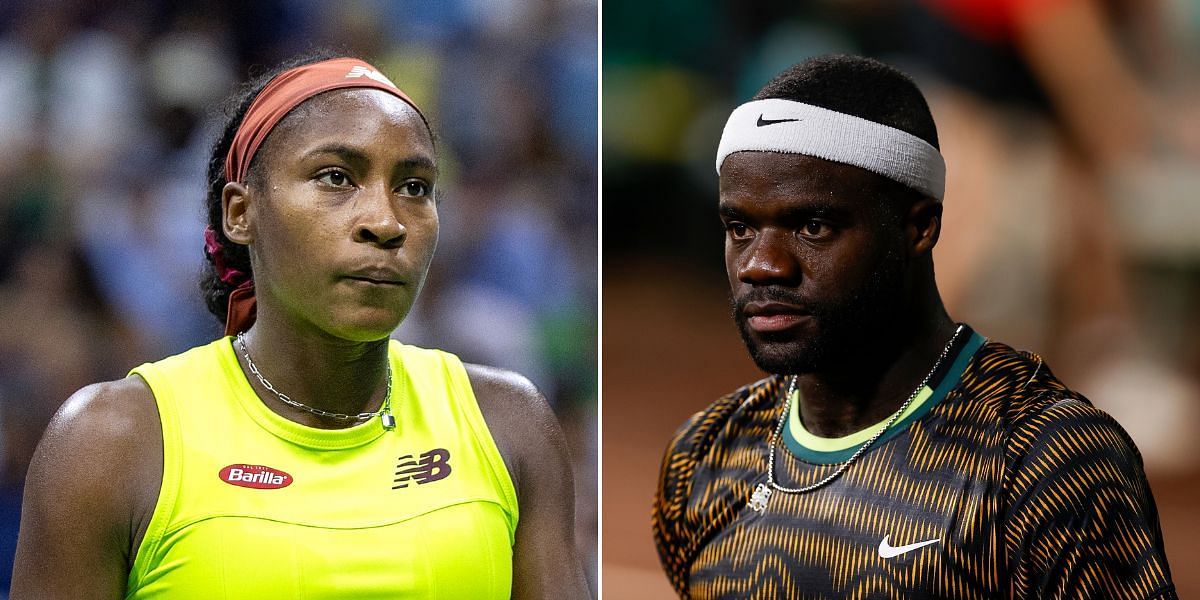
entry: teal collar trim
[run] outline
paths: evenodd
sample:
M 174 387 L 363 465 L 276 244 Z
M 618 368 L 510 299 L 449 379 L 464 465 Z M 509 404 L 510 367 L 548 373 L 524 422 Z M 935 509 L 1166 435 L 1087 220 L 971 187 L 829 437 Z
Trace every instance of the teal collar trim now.
M 956 355 L 954 360 L 934 389 L 932 395 L 914 411 L 896 423 L 876 441 L 876 446 L 894 437 L 921 418 L 944 399 L 958 384 L 962 374 L 977 351 L 986 343 L 987 339 L 971 329 L 971 335 Z M 796 458 L 809 463 L 823 465 L 837 464 L 848 460 L 862 444 L 857 444 L 841 450 L 833 451 L 821 451 L 810 448 L 802 444 L 793 432 L 789 424 L 784 429 L 783 436 L 784 445 Z

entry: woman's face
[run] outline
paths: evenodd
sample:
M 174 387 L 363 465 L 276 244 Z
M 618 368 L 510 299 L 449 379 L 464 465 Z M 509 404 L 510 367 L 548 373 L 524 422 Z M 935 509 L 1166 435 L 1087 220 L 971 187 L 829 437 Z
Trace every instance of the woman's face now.
M 419 114 L 407 103 L 383 91 L 353 88 L 327 92 L 307 100 L 281 121 L 259 150 L 258 177 L 250 177 L 245 189 L 244 223 L 249 240 L 259 313 L 273 311 L 296 327 L 312 327 L 339 338 L 357 341 L 377 340 L 389 335 L 408 313 L 424 282 L 437 241 L 439 226 L 433 191 L 437 175 L 431 134 Z M 226 201 L 226 230 L 237 220 L 237 210 Z

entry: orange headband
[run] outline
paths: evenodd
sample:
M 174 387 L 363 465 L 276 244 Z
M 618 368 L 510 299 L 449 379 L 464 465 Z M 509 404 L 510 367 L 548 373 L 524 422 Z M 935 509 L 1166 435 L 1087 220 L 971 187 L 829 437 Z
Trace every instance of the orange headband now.
M 255 153 L 271 131 L 289 112 L 305 100 L 322 92 L 343 88 L 372 88 L 387 92 L 409 104 L 420 114 L 420 110 L 410 98 L 370 64 L 354 58 L 336 58 L 298 67 L 285 71 L 271 80 L 254 99 L 247 111 L 236 133 L 225 162 L 225 177 L 227 182 L 243 182 Z
M 273 78 L 252 101 L 236 133 L 226 158 L 224 173 L 227 182 L 243 182 L 255 153 L 273 128 L 293 109 L 304 101 L 322 92 L 342 88 L 373 88 L 389 93 L 409 104 L 425 119 L 412 100 L 370 64 L 354 58 L 336 58 L 290 69 Z M 236 270 L 225 268 L 220 255 L 221 249 L 216 232 L 210 229 L 206 234 L 206 248 L 222 280 L 237 286 L 229 297 L 226 325 L 226 336 L 250 329 L 256 318 L 256 303 L 252 279 Z

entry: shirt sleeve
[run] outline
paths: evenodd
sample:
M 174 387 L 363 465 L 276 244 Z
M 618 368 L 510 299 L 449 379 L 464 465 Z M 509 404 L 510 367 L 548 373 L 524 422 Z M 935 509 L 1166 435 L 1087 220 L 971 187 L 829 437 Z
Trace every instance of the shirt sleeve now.
M 684 516 L 691 479 L 695 464 L 693 432 L 696 422 L 701 419 L 702 412 L 690 418 L 678 431 L 668 446 L 663 458 L 652 513 L 653 536 L 660 560 L 668 579 L 682 599 L 687 597 L 686 587 L 691 560 L 692 533 L 684 522 Z
M 1157 511 L 1137 449 L 1125 431 L 1110 416 L 1080 399 L 1063 399 L 1016 426 L 1011 435 L 1007 462 L 1004 549 L 1009 567 L 1010 597 L 1024 599 L 1142 599 L 1177 598 L 1164 551 Z

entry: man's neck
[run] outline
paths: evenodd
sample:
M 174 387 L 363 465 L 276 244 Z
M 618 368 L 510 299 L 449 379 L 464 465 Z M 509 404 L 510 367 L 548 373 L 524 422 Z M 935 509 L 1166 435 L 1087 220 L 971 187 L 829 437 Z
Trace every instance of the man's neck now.
M 802 399 L 799 408 L 802 421 L 809 432 L 821 437 L 840 437 L 854 433 L 884 420 L 901 408 L 932 370 L 942 352 L 954 334 L 956 325 L 942 310 L 938 316 L 921 320 L 918 326 L 877 342 L 890 346 L 861 354 L 864 359 L 835 372 L 806 373 L 799 376 L 796 386 Z

